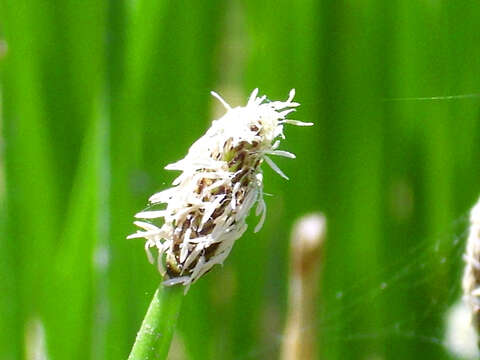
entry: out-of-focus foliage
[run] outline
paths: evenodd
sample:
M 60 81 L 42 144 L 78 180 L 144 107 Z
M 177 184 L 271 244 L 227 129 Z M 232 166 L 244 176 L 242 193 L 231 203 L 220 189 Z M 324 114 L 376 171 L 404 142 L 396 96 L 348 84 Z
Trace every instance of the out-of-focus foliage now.
M 44 327 L 47 352 L 51 359 L 121 359 L 127 356 L 146 308 L 160 279 L 154 267 L 147 262 L 141 241 L 127 241 L 124 237 L 133 232 L 132 215 L 144 207 L 150 194 L 167 186 L 175 175 L 162 167 L 182 157 L 189 146 L 221 111 L 208 91 L 217 90 L 233 105 L 245 103 L 247 94 L 256 87 L 272 99 L 285 98 L 294 86 L 301 106 L 295 117 L 316 123 L 310 129 L 287 128 L 283 147 L 296 153 L 297 159 L 276 162 L 292 179 L 287 182 L 265 168 L 268 214 L 266 224 L 258 235 L 250 231 L 238 241 L 223 268 L 217 268 L 191 288 L 182 311 L 178 336 L 170 353 L 189 359 L 262 359 L 278 357 L 286 311 L 289 230 L 296 216 L 319 209 L 328 217 L 329 229 L 318 309 L 318 337 L 321 359 L 448 359 L 447 351 L 441 344 L 444 312 L 458 294 L 461 259 L 451 228 L 480 194 L 479 97 L 434 100 L 391 100 L 395 98 L 441 96 L 480 93 L 480 2 L 472 0 L 269 1 L 49 0 L 0 0 L 0 284 L 0 359 L 25 359 Z M 380 283 L 392 288 L 385 296 L 374 293 Z M 395 278 L 408 275 L 396 288 Z

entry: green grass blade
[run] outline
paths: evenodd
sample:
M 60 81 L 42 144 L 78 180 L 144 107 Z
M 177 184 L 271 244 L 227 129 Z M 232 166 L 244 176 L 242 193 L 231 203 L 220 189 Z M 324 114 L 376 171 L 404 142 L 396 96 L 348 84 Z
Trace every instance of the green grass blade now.
M 12 329 L 12 337 L 9 341 L 17 346 L 16 354 L 23 353 L 24 326 L 33 317 L 43 317 L 46 301 L 50 295 L 44 291 L 48 282 L 47 270 L 52 261 L 58 226 L 60 222 L 57 211 L 59 200 L 57 189 L 57 175 L 50 146 L 41 82 L 41 53 L 39 46 L 39 39 L 44 19 L 40 14 L 38 4 L 31 4 L 23 1 L 13 2 L 5 0 L 2 4 L 2 18 L 5 28 L 5 36 L 8 46 L 8 51 L 2 67 L 2 91 L 5 91 L 4 106 L 5 163 L 6 169 L 7 234 L 1 241 L 9 241 L 7 254 L 17 289 L 13 289 L 12 297 L 17 305 L 6 311 L 16 317 L 16 329 Z

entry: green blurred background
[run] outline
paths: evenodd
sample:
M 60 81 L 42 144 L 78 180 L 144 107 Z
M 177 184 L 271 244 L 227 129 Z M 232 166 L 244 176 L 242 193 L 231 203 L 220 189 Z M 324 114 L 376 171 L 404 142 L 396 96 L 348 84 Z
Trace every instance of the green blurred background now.
M 50 359 L 124 359 L 127 355 L 160 276 L 147 261 L 141 240 L 125 240 L 134 231 L 133 214 L 145 207 L 149 195 L 167 187 L 176 174 L 162 167 L 184 156 L 190 144 L 206 130 L 211 120 L 222 113 L 208 91 L 215 90 L 234 106 L 244 104 L 250 91 L 256 87 L 271 99 L 285 99 L 293 86 L 302 105 L 294 118 L 315 123 L 313 128 L 288 127 L 282 148 L 296 153 L 297 160 L 279 159 L 277 163 L 292 180 L 286 182 L 266 167 L 265 173 L 268 213 L 264 228 L 256 235 L 250 230 L 236 244 L 223 268 L 217 268 L 192 287 L 185 300 L 171 357 L 194 359 L 277 359 L 282 345 L 287 302 L 289 231 L 297 216 L 320 210 L 327 215 L 329 229 L 317 313 L 312 315 L 317 326 L 303 329 L 317 333 L 321 359 L 453 359 L 442 344 L 445 311 L 460 295 L 461 258 L 468 211 L 480 192 L 479 125 L 480 98 L 475 96 L 424 100 L 411 98 L 480 93 L 480 2 L 473 0 L 261 1 L 61 0 L 0 0 L 0 292 L 0 359 L 28 359 L 32 341 L 44 329 Z

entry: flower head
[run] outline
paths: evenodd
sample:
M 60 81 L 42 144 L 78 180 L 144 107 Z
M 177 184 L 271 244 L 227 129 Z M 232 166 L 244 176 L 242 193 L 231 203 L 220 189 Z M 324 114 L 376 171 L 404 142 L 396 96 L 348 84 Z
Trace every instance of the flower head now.
M 141 230 L 127 238 L 146 238 L 145 248 L 150 261 L 155 262 L 150 248 L 158 248 L 157 263 L 160 271 L 165 278 L 164 285 L 171 285 L 181 283 L 187 287 L 207 272 L 216 264 L 222 264 L 229 253 L 234 243 L 247 229 L 246 218 L 253 205 L 257 202 L 256 215 L 262 215 L 255 231 L 259 230 L 265 218 L 266 208 L 262 193 L 263 179 L 260 166 L 264 160 L 275 171 L 283 177 L 288 178 L 268 156 L 275 155 L 294 158 L 293 154 L 278 149 L 279 142 L 278 138 L 284 138 L 283 125 L 288 124 L 303 126 L 314 125 L 285 118 L 299 104 L 292 101 L 296 91 L 291 90 L 287 101 L 266 102 L 266 96 L 258 97 L 258 89 L 254 89 L 246 106 L 232 108 L 217 93 L 211 92 L 224 106 L 227 111 L 220 119 L 214 121 L 206 133 L 192 145 L 184 159 L 165 167 L 169 170 L 178 170 L 183 173 L 172 182 L 173 187 L 153 195 L 149 200 L 152 206 L 160 206 L 160 210 L 148 210 L 136 214 L 136 218 L 144 220 L 134 222 Z M 163 220 L 161 225 L 157 223 L 158 219 Z

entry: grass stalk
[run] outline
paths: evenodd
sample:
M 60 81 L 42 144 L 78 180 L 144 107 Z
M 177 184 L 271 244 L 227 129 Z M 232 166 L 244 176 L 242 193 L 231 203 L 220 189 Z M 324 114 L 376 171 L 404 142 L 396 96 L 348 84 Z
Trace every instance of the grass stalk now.
M 128 360 L 154 359 L 158 360 L 167 358 L 170 345 L 176 325 L 183 298 L 184 287 L 179 285 L 167 287 L 160 285 L 154 295 L 137 336 Z

